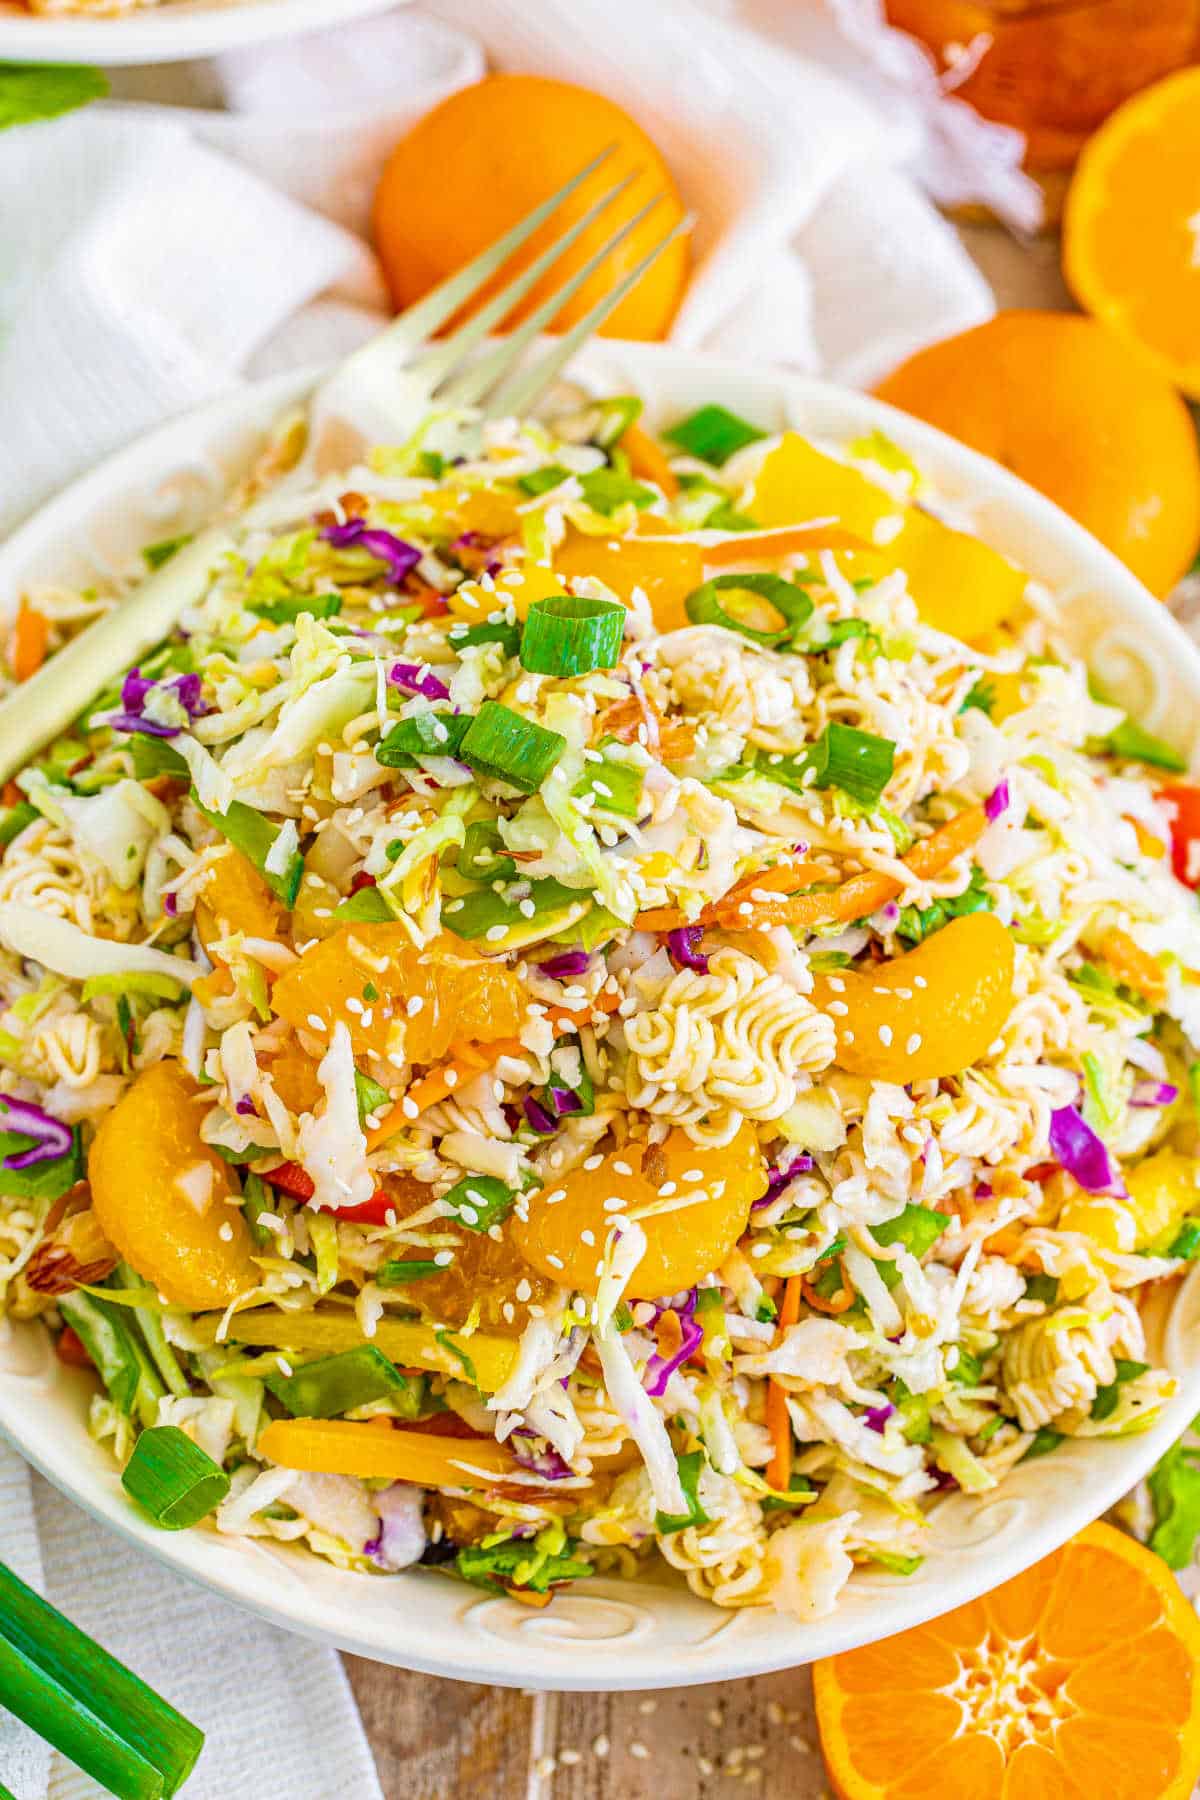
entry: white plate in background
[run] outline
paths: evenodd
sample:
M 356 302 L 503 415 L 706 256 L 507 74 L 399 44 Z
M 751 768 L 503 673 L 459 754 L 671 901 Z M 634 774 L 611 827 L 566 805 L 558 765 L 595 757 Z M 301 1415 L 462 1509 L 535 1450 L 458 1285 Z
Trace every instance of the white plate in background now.
M 329 28 L 390 9 L 406 0 L 160 0 L 158 4 L 108 18 L 91 13 L 49 15 L 29 13 L 0 0 L 0 61 L 94 63 L 111 66 L 170 62 L 200 57 L 302 33 Z

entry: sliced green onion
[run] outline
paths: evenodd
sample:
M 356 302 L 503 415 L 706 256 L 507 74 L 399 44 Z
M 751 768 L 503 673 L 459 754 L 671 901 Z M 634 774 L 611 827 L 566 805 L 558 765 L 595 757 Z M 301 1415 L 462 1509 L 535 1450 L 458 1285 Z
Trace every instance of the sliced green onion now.
M 308 1215 L 307 1220 L 311 1248 L 315 1261 L 316 1289 L 319 1296 L 325 1295 L 336 1285 L 339 1274 L 339 1245 L 336 1219 L 331 1213 L 313 1212 Z
M 360 1122 L 370 1115 L 379 1113 L 390 1106 L 391 1098 L 386 1088 L 357 1069 L 354 1077 L 357 1106 Z
M 720 503 L 703 520 L 704 529 L 725 531 L 731 533 L 745 533 L 760 529 L 756 519 L 727 503 Z
M 430 1259 L 411 1258 L 390 1260 L 380 1265 L 376 1270 L 373 1277 L 375 1285 L 382 1288 L 391 1288 L 434 1277 L 444 1272 L 442 1265 Z
M 293 907 L 304 871 L 303 857 L 298 850 L 293 853 L 285 870 L 277 874 L 268 868 L 267 860 L 281 829 L 273 824 L 261 813 L 241 802 L 233 801 L 225 813 L 212 811 L 202 805 L 193 793 L 193 801 L 206 820 L 225 837 L 233 847 L 246 856 L 276 896 L 289 910 Z
M 160 999 L 172 1003 L 178 1001 L 185 991 L 185 984 L 168 976 L 152 972 L 105 974 L 89 977 L 83 984 L 82 999 L 86 1002 L 99 996 L 124 997 L 130 994 L 152 1000 Z
M 516 1193 L 496 1177 L 471 1174 L 455 1184 L 443 1197 L 444 1203 L 449 1206 L 461 1223 L 474 1232 L 487 1232 L 493 1224 L 500 1224 L 511 1211 L 516 1199 Z
M 612 468 L 598 468 L 578 477 L 584 502 L 595 511 L 608 517 L 621 506 L 628 504 L 640 510 L 652 504 L 657 497 L 654 489 L 627 476 Z
M 887 1245 L 899 1244 L 919 1260 L 933 1245 L 950 1222 L 946 1214 L 910 1202 L 896 1218 L 871 1227 L 873 1237 L 878 1244 Z M 893 1287 L 900 1281 L 900 1272 L 896 1264 L 885 1260 L 876 1261 L 876 1266 L 886 1286 Z
M 833 720 L 825 727 L 820 736 L 805 754 L 808 766 L 815 771 L 814 786 L 822 789 L 836 787 L 867 808 L 877 805 L 893 773 L 895 758 L 895 744 L 891 741 Z
M 333 592 L 316 595 L 301 595 L 253 604 L 248 608 L 252 613 L 278 625 L 295 623 L 301 615 L 307 614 L 319 619 L 337 616 L 342 610 L 343 601 L 340 593 Z
M 556 677 L 571 677 L 615 666 L 619 659 L 627 611 L 618 603 L 562 595 L 538 601 L 530 607 L 519 651 L 522 664 L 529 671 Z
M 663 436 L 686 453 L 713 466 L 720 467 L 737 451 L 764 438 L 767 434 L 720 405 L 708 405 L 699 409 L 665 432 Z
M 26 801 L 20 801 L 0 813 L 0 846 L 6 847 L 30 824 L 37 820 L 40 815 L 37 809 Z
M 685 607 L 691 623 L 721 626 L 767 647 L 775 647 L 789 640 L 813 613 L 813 602 L 796 584 L 770 573 L 745 573 L 720 576 L 706 582 L 686 597 Z M 721 595 L 739 593 L 763 601 L 782 622 L 778 625 L 764 624 L 764 607 L 744 600 L 737 609 L 722 601 Z
M 165 1530 L 187 1529 L 212 1513 L 230 1492 L 230 1479 L 223 1469 L 177 1426 L 153 1426 L 141 1433 L 121 1477 L 124 1489 Z
M 633 396 L 614 396 L 600 402 L 597 408 L 598 420 L 590 435 L 590 441 L 601 449 L 608 450 L 618 443 L 629 428 L 639 418 L 643 408 L 643 401 Z
M 242 1212 L 250 1231 L 255 1247 L 261 1250 L 272 1247 L 276 1243 L 275 1234 L 259 1222 L 262 1212 L 274 1213 L 276 1206 L 275 1194 L 259 1176 L 251 1172 L 245 1175 L 242 1186 Z
M 1059 1279 L 1041 1272 L 1026 1277 L 1025 1298 L 1040 1302 L 1049 1306 L 1056 1304 L 1059 1290 Z
M 1190 1261 L 1200 1259 L 1200 1219 L 1190 1218 L 1184 1220 L 1166 1253 L 1168 1257 Z
M 0 1563 L 0 1695 L 6 1708 L 119 1800 L 169 1800 L 189 1777 L 204 1744 L 204 1734 Z
M 969 691 L 958 710 L 961 714 L 973 709 L 980 710 L 990 717 L 996 703 L 997 695 L 995 685 L 985 677 L 980 677 Z
M 1114 1362 L 1115 1380 L 1098 1388 L 1090 1410 L 1090 1416 L 1093 1420 L 1102 1421 L 1110 1417 L 1117 1409 L 1120 1399 L 1120 1387 L 1148 1372 L 1150 1364 L 1117 1357 Z
M 506 931 L 523 923 L 549 919 L 588 898 L 580 889 L 569 888 L 551 877 L 520 884 L 529 890 L 515 899 L 488 888 L 447 903 L 443 909 L 450 929 L 458 936 L 470 940 L 482 938 L 502 927 Z
M 1143 729 L 1133 721 L 1126 719 L 1109 734 L 1104 745 L 1113 755 L 1133 760 L 1174 773 L 1186 773 L 1188 766 L 1187 759 L 1170 744 Z
M 655 1522 L 659 1535 L 671 1535 L 693 1526 L 701 1526 L 712 1522 L 704 1511 L 698 1496 L 698 1480 L 705 1461 L 703 1451 L 696 1451 L 677 1458 L 677 1463 L 680 1485 L 688 1505 L 688 1513 L 680 1515 L 669 1515 L 658 1511 Z
M 191 542 L 194 534 L 187 533 L 143 547 L 141 554 L 148 567 L 152 570 L 158 569 L 171 559 L 177 552 Z
M 794 1473 L 790 1476 L 787 1490 L 783 1493 L 759 1496 L 759 1504 L 763 1511 L 773 1511 L 789 1509 L 804 1505 L 816 1497 L 817 1489 L 806 1477 Z
M 333 909 L 332 917 L 339 923 L 380 923 L 393 921 L 395 915 L 377 886 L 368 885 L 346 898 Z
M 591 796 L 594 800 L 594 810 L 632 819 L 638 818 L 643 780 L 642 771 L 627 764 L 606 761 L 602 763 L 588 763 L 584 775 L 572 791 L 575 797 Z
M 480 774 L 501 780 L 527 794 L 537 791 L 565 750 L 567 741 L 560 733 L 546 729 L 496 701 L 487 700 L 474 718 L 460 745 L 459 756 Z
M 472 715 L 430 709 L 411 714 L 398 722 L 376 748 L 376 759 L 382 766 L 402 768 L 414 766 L 420 757 L 432 755 L 456 757 L 463 738 L 472 722 Z
M 375 1345 L 365 1344 L 350 1350 L 303 1364 L 289 1376 L 267 1374 L 264 1384 L 293 1417 L 333 1418 L 355 1409 L 403 1392 L 407 1385 L 404 1377 Z
M 81 1339 L 116 1408 L 126 1416 L 136 1416 L 147 1426 L 156 1418 L 158 1402 L 166 1390 L 131 1324 L 122 1315 L 118 1307 L 109 1304 L 90 1293 L 78 1289 L 57 1298 L 58 1311 Z
M 521 641 L 520 627 L 505 620 L 487 621 L 462 629 L 454 628 L 449 632 L 449 641 L 457 651 L 475 645 L 494 643 L 500 645 L 506 656 L 511 657 L 518 655 Z
M 561 485 L 571 478 L 571 471 L 559 464 L 549 464 L 519 477 L 516 484 L 526 494 L 536 497 Z
M 1024 1461 L 1037 1459 L 1057 1449 L 1064 1440 L 1064 1435 L 1048 1426 L 1043 1426 L 1036 1431 L 1030 1444 L 1020 1460 Z
M 506 852 L 497 826 L 491 820 L 475 821 L 466 827 L 464 841 L 459 851 L 457 866 L 460 873 L 475 881 L 486 882 L 512 879 L 516 872 L 516 863 Z
M 166 1389 L 177 1398 L 189 1397 L 192 1390 L 172 1347 L 167 1340 L 161 1315 L 154 1306 L 135 1306 L 131 1310 L 133 1320 L 154 1366 Z M 120 1263 L 113 1278 L 129 1289 L 135 1289 L 140 1279 L 135 1270 L 127 1263 Z M 154 1298 L 152 1289 L 147 1298 Z

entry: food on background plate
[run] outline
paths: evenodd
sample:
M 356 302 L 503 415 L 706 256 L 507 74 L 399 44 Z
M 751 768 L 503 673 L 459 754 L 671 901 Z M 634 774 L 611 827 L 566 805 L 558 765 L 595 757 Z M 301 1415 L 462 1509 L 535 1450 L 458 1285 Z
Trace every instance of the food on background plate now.
M 373 202 L 372 234 L 397 311 L 405 309 L 525 217 L 548 193 L 607 151 L 603 162 L 507 264 L 495 288 L 533 262 L 568 224 L 582 220 L 621 181 L 627 182 L 514 310 L 509 323 L 516 324 L 588 262 L 623 223 L 629 233 L 555 313 L 554 330 L 566 330 L 633 268 L 685 214 L 673 178 L 657 148 L 635 120 L 607 97 L 568 83 L 536 76 L 497 74 L 455 93 L 424 115 L 391 152 Z M 602 335 L 655 340 L 665 337 L 687 284 L 688 248 L 683 236 L 669 247 L 599 328 Z M 491 297 L 491 288 L 481 290 L 472 311 Z
M 827 1767 L 838 1800 L 923 1800 L 931 1791 L 988 1800 L 1046 1800 L 1102 1793 L 1114 1800 L 1188 1800 L 1200 1770 L 1200 1624 L 1191 1605 L 1159 1559 L 1110 1525 L 1093 1524 L 1052 1556 L 980 1599 L 893 1639 L 824 1660 L 814 1666 L 815 1705 Z
M 257 508 L 169 640 L 80 702 L 79 722 L 9 786 L 0 823 L 3 1309 L 48 1323 L 64 1362 L 94 1371 L 91 1431 L 112 1448 L 130 1495 L 160 1523 L 291 1541 L 364 1574 L 430 1564 L 539 1606 L 566 1582 L 671 1566 L 719 1607 L 772 1605 L 805 1621 L 829 1612 L 856 1563 L 906 1575 L 921 1562 L 927 1503 L 951 1488 L 979 1495 L 1064 1441 L 1144 1430 L 1175 1386 L 1148 1356 L 1137 1301 L 1200 1251 L 1195 1084 L 1200 1028 L 1199 816 L 1184 759 L 1095 690 L 1060 635 L 1053 596 L 951 516 L 907 456 L 879 433 L 838 445 L 764 432 L 714 403 L 651 433 L 634 398 L 563 391 L 550 418 L 485 424 L 470 458 L 450 461 L 445 418 L 316 486 L 278 478 L 296 435 L 283 426 L 250 487 Z M 29 673 L 112 597 L 30 590 L 8 641 L 12 676 Z
M 1115 112 L 1086 147 L 1068 193 L 1063 222 L 1063 270 L 1080 305 L 1107 323 L 1192 398 L 1200 398 L 1200 344 L 1195 323 L 1200 296 L 1200 265 L 1196 193 L 1200 164 L 1200 70 L 1191 67 L 1166 78 L 1130 100 Z
M 994 459 L 1055 501 L 1125 562 L 1154 593 L 1164 597 L 1187 571 L 1200 545 L 1200 456 L 1193 420 L 1171 381 L 1103 323 L 1069 314 L 1013 310 L 916 353 L 876 388 L 877 397 L 926 421 Z

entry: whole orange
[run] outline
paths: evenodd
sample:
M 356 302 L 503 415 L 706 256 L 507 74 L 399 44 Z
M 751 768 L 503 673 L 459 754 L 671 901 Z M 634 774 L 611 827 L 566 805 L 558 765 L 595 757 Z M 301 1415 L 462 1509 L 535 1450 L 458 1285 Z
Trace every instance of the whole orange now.
M 518 322 L 597 252 L 613 233 L 658 194 L 664 197 L 565 305 L 554 322 L 556 330 L 572 324 L 642 258 L 683 215 L 683 207 L 664 161 L 646 134 L 622 109 L 598 94 L 564 82 L 524 75 L 496 75 L 454 94 L 433 109 L 395 146 L 373 200 L 373 234 L 395 305 L 402 310 L 496 239 L 610 145 L 612 152 L 503 269 L 508 280 L 626 175 L 631 177 L 626 188 L 573 243 L 510 316 L 509 324 Z M 626 296 L 601 328 L 608 335 L 651 340 L 665 336 L 686 282 L 688 253 L 685 238 L 679 237 Z
M 1097 321 L 1065 313 L 1011 311 L 917 353 L 876 388 L 878 397 L 932 424 L 996 460 L 1048 496 L 1115 552 L 1154 593 L 1164 595 L 1189 567 L 1200 541 L 1200 450 L 1187 408 L 1168 381 L 1142 356 Z

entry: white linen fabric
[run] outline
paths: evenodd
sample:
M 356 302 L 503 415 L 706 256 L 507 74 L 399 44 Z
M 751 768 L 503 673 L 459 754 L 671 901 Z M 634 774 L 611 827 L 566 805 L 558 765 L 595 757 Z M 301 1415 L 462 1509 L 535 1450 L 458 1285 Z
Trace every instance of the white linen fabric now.
M 432 4 L 183 69 L 120 77 L 125 98 L 76 116 L 5 133 L 0 152 L 0 532 L 79 472 L 158 422 L 250 376 L 335 356 L 362 341 L 384 318 L 384 290 L 365 240 L 370 195 L 389 146 L 430 104 L 493 68 L 544 73 L 598 88 L 629 107 L 661 145 L 697 218 L 694 279 L 674 329 L 676 339 L 868 383 L 917 346 L 989 316 L 991 293 L 927 197 L 988 198 L 1019 220 L 1027 201 L 1009 139 L 947 110 L 930 70 L 918 81 L 869 0 L 745 0 L 749 29 L 716 0 L 430 0 Z M 188 1800 L 377 1800 L 378 1785 L 345 1678 L 334 1656 L 254 1622 L 101 1532 L 0 1445 L 0 1556 L 209 1732 Z M 0 1712 L 0 1781 L 23 1800 L 81 1800 L 100 1791 Z

